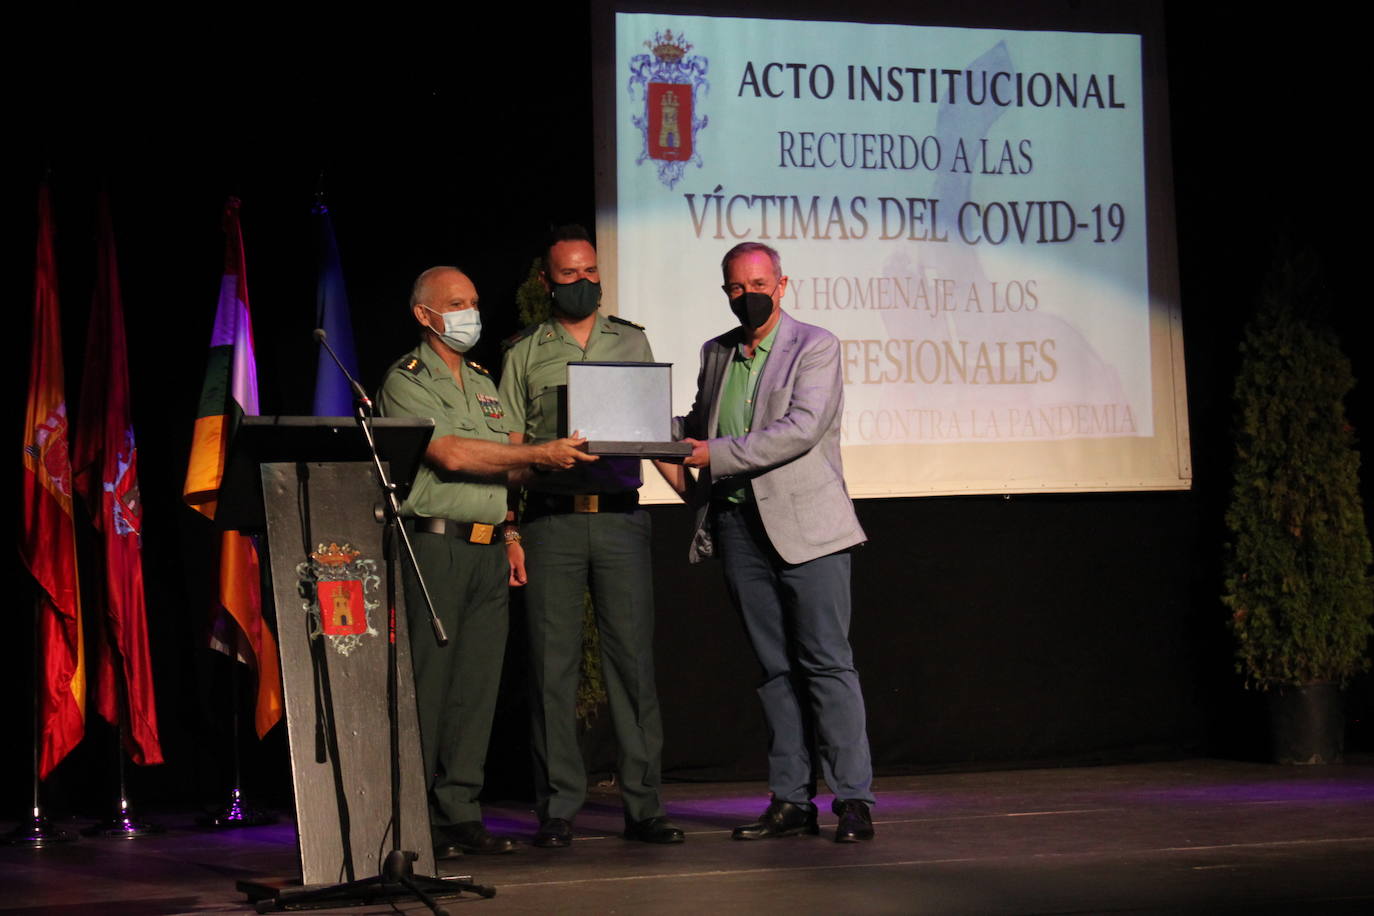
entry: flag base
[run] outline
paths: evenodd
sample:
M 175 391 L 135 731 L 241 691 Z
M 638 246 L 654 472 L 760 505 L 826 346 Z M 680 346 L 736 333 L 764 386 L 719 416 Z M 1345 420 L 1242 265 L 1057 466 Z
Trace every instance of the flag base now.
M 165 832 L 165 827 L 159 824 L 143 823 L 128 817 L 120 817 L 102 822 L 82 830 L 82 835 L 90 837 L 123 838 L 135 838 L 161 834 Z
M 197 819 L 198 826 L 219 829 L 231 829 L 269 825 L 278 822 L 275 814 L 253 807 L 243 801 L 241 790 L 235 787 L 228 803 L 216 812 L 209 813 Z
M 21 824 L 5 835 L 4 842 L 8 845 L 35 848 L 68 843 L 77 840 L 77 834 L 54 825 L 43 815 L 34 815 L 27 824 Z

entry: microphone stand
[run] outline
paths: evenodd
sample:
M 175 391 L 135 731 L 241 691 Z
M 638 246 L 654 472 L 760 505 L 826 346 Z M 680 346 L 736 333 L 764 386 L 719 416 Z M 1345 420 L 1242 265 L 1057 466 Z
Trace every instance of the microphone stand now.
M 424 903 L 437 916 L 447 916 L 434 897 L 455 896 L 466 890 L 488 899 L 496 894 L 495 888 L 474 883 L 468 875 L 448 879 L 414 874 L 413 865 L 419 853 L 401 847 L 401 828 L 397 614 L 395 595 L 396 567 L 393 549 L 387 549 L 388 645 L 387 683 L 391 761 L 391 849 L 384 859 L 378 876 L 298 892 L 278 891 L 275 897 L 255 902 L 257 913 L 328 906 L 364 906 L 414 897 Z M 372 401 L 329 346 L 325 330 L 316 328 L 314 336 L 326 350 L 349 383 L 355 397 L 355 418 L 367 445 L 383 498 L 386 528 L 385 544 L 395 535 L 416 578 L 429 614 L 434 637 L 439 646 L 447 646 L 448 638 L 439 619 L 400 514 L 396 485 L 391 481 L 378 452 L 371 428 Z

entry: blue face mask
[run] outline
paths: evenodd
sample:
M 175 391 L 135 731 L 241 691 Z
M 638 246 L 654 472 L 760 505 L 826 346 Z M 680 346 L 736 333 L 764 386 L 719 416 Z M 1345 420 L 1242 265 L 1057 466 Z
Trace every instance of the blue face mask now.
M 479 311 L 475 308 L 464 309 L 441 313 L 422 305 L 427 310 L 443 318 L 444 322 L 444 331 L 439 335 L 445 344 L 458 353 L 464 353 L 476 343 L 481 333 L 481 321 Z

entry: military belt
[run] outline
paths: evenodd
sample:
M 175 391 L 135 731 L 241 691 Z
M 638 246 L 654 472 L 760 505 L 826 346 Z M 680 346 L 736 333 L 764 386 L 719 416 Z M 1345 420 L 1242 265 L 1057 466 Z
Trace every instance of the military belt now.
M 528 521 L 542 516 L 559 514 L 626 513 L 635 511 L 638 507 L 638 491 L 633 490 L 618 493 L 602 494 L 561 494 L 527 491 L 524 520 Z
M 480 523 L 461 522 L 439 517 L 413 517 L 405 519 L 412 531 L 450 536 L 475 544 L 499 544 L 504 542 L 501 532 L 503 526 Z

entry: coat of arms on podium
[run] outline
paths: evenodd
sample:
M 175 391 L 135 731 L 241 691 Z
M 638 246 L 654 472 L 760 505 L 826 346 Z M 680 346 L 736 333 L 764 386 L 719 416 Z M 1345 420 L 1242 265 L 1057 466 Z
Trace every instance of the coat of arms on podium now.
M 302 606 L 310 621 L 311 638 L 326 638 L 337 652 L 346 657 L 361 645 L 364 637 L 379 635 L 371 620 L 371 613 L 381 607 L 379 602 L 368 597 L 379 587 L 380 578 L 376 573 L 376 560 L 362 558 L 361 552 L 347 543 L 332 542 L 327 545 L 321 544 L 310 556 L 310 560 L 296 566 L 303 601 Z
M 652 53 L 635 55 L 630 62 L 629 94 L 632 100 L 643 99 L 644 106 L 641 113 L 631 117 L 632 124 L 639 129 L 643 138 L 643 147 L 636 161 L 636 166 L 648 159 L 655 161 L 659 180 L 670 189 L 680 180 L 688 163 L 702 167 L 702 159 L 696 144 L 696 133 L 707 126 L 709 118 L 699 112 L 699 95 L 710 91 L 706 76 L 709 61 L 703 56 L 688 53 L 694 48 L 683 35 L 670 29 L 658 33 L 644 44 Z

